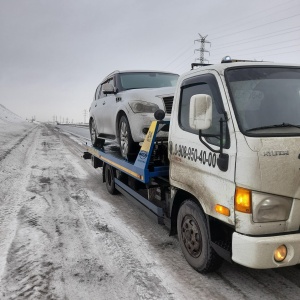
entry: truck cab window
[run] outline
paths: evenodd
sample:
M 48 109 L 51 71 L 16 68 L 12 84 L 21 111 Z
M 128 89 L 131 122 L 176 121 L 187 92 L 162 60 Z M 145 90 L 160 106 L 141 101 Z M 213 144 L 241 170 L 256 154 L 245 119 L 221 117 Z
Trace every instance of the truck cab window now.
M 299 117 L 300 113 L 300 97 L 299 93 L 300 87 L 300 69 L 282 67 L 278 68 L 270 67 L 248 67 L 227 70 L 225 76 L 229 85 L 231 96 L 240 129 L 244 134 L 254 136 L 266 136 L 299 135 L 299 130 L 295 128 L 300 125 Z
M 211 96 L 213 105 L 212 110 L 212 124 L 210 128 L 202 131 L 205 134 L 220 135 L 220 119 L 223 118 L 224 119 L 222 102 L 218 86 L 216 81 L 213 75 L 209 74 L 196 77 L 183 83 L 181 90 L 181 95 L 179 113 L 179 123 L 182 129 L 195 134 L 200 133 L 196 130 L 192 129 L 189 125 L 189 118 L 190 100 L 193 95 L 200 94 L 206 94 Z M 214 145 L 219 146 L 220 142 L 219 138 L 211 137 L 205 139 L 209 142 Z M 227 143 L 225 141 L 225 148 Z M 223 130 L 225 133 L 225 128 Z

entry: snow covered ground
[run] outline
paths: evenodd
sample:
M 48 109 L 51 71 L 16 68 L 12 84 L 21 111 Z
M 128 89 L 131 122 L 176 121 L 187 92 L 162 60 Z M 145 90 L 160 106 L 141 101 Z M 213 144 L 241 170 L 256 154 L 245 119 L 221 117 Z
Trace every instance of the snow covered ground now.
M 63 134 L 51 125 L 27 123 L 13 118 L 4 118 L 0 110 L 0 283 L 0 299 L 67 299 L 71 300 L 94 299 L 299 299 L 300 289 L 300 270 L 299 266 L 274 270 L 253 270 L 225 262 L 218 272 L 206 275 L 202 275 L 194 271 L 186 262 L 180 250 L 177 237 L 169 237 L 167 229 L 157 224 L 121 195 L 113 196 L 109 194 L 101 180 L 101 170 L 92 168 L 89 162 L 82 159 L 82 147 L 67 135 Z

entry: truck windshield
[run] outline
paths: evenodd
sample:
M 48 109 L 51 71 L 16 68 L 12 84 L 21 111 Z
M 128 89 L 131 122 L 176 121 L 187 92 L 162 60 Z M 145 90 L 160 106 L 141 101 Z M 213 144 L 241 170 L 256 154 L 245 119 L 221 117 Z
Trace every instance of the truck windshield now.
M 120 90 L 138 89 L 147 88 L 172 87 L 176 85 L 179 75 L 170 73 L 148 72 L 131 72 L 127 73 L 122 73 L 119 75 L 120 83 Z
M 226 79 L 228 83 L 232 98 L 232 100 L 240 129 L 245 135 L 260 136 L 267 136 L 300 135 L 300 68 L 276 67 L 248 67 L 244 68 L 230 69 L 225 72 Z

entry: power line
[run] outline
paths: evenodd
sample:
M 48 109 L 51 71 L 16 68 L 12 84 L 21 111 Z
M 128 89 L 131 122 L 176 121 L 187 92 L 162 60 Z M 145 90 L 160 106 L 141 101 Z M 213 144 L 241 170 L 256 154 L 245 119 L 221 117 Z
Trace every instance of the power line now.
M 183 61 L 174 67 L 172 68 L 175 69 L 179 67 L 188 61 L 188 60 L 191 61 L 191 59 L 194 55 L 194 52 L 192 55 L 185 59 L 183 60 L 185 61 Z
M 243 44 L 263 39 L 267 39 L 275 36 L 279 36 L 285 34 L 287 34 L 293 32 L 298 31 L 300 30 L 300 26 L 295 26 L 297 27 L 292 27 L 285 29 L 277 31 L 278 32 L 284 31 L 295 28 L 299 28 L 294 30 L 278 34 L 267 34 L 259 36 L 259 38 L 252 39 L 248 39 L 240 40 L 241 41 L 247 41 L 245 42 L 240 42 L 227 44 L 221 47 L 214 48 L 214 50 L 221 49 L 222 49 L 230 45 L 230 46 Z
M 291 53 L 300 52 L 300 48 L 299 50 L 292 51 L 280 53 L 267 55 L 270 56 L 274 56 L 283 54 L 287 54 Z
M 220 36 L 213 39 L 211 40 L 214 40 L 218 38 L 222 38 L 225 37 L 239 33 L 247 31 L 258 28 L 260 28 L 267 25 L 279 22 L 285 20 L 293 18 L 300 15 L 300 14 L 296 14 L 296 15 L 291 16 L 277 20 L 263 24 L 256 26 L 246 29 L 242 30 L 232 33 L 225 35 Z
M 247 16 L 235 19 L 233 21 L 223 24 L 222 25 L 222 29 L 224 29 L 224 27 L 230 24 L 235 23 L 240 20 L 243 20 L 251 17 L 255 15 L 256 16 L 260 14 L 264 14 L 264 17 L 267 16 L 271 15 L 275 13 L 277 13 L 277 11 L 273 12 L 270 14 L 265 15 L 265 11 L 259 11 L 261 12 L 256 12 Z M 283 5 L 285 6 L 289 3 L 294 1 L 295 0 L 291 0 L 274 6 L 273 4 L 272 7 L 269 9 L 273 9 Z M 219 27 L 214 27 L 216 28 L 211 29 L 211 31 L 218 30 L 220 29 L 220 25 Z M 290 9 L 292 7 L 289 7 L 284 10 Z M 282 13 L 282 10 L 278 11 L 281 13 Z M 250 21 L 253 22 L 253 20 Z
M 191 49 L 191 46 L 187 47 L 189 48 L 185 48 L 187 49 L 185 50 L 174 59 L 166 66 L 165 65 L 164 69 L 168 67 L 169 66 L 179 58 L 186 53 Z
M 295 39 L 291 39 L 291 40 L 282 41 L 275 43 L 264 45 L 259 45 L 260 49 L 262 47 L 272 46 L 274 45 L 286 43 L 291 41 L 295 41 Z M 257 49 L 258 48 L 256 45 L 255 47 L 243 49 L 239 49 L 239 51 L 241 51 L 253 49 Z M 217 51 L 217 53 L 219 52 L 221 51 Z M 216 54 L 214 51 L 214 55 Z M 289 47 L 288 45 L 287 47 Z
M 273 51 L 279 50 L 287 48 L 300 46 L 300 44 L 296 44 L 298 45 L 287 46 L 273 49 L 271 50 Z M 248 54 L 243 54 L 245 55 L 260 54 L 258 53 L 269 52 L 270 50 L 270 49 L 266 50 L 260 51 L 250 53 Z

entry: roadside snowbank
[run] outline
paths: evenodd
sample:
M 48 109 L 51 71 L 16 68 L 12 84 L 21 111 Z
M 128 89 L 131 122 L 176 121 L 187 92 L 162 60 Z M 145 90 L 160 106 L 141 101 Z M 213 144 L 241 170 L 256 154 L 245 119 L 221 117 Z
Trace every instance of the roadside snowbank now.
M 23 122 L 24 120 L 19 116 L 9 110 L 4 106 L 1 103 L 0 105 L 0 122 L 2 123 L 3 121 L 8 122 L 14 122 L 18 123 L 19 122 Z
M 0 140 L 1 144 L 0 151 L 0 161 L 18 144 L 23 140 L 29 131 L 33 128 L 34 124 L 27 122 L 0 104 Z

